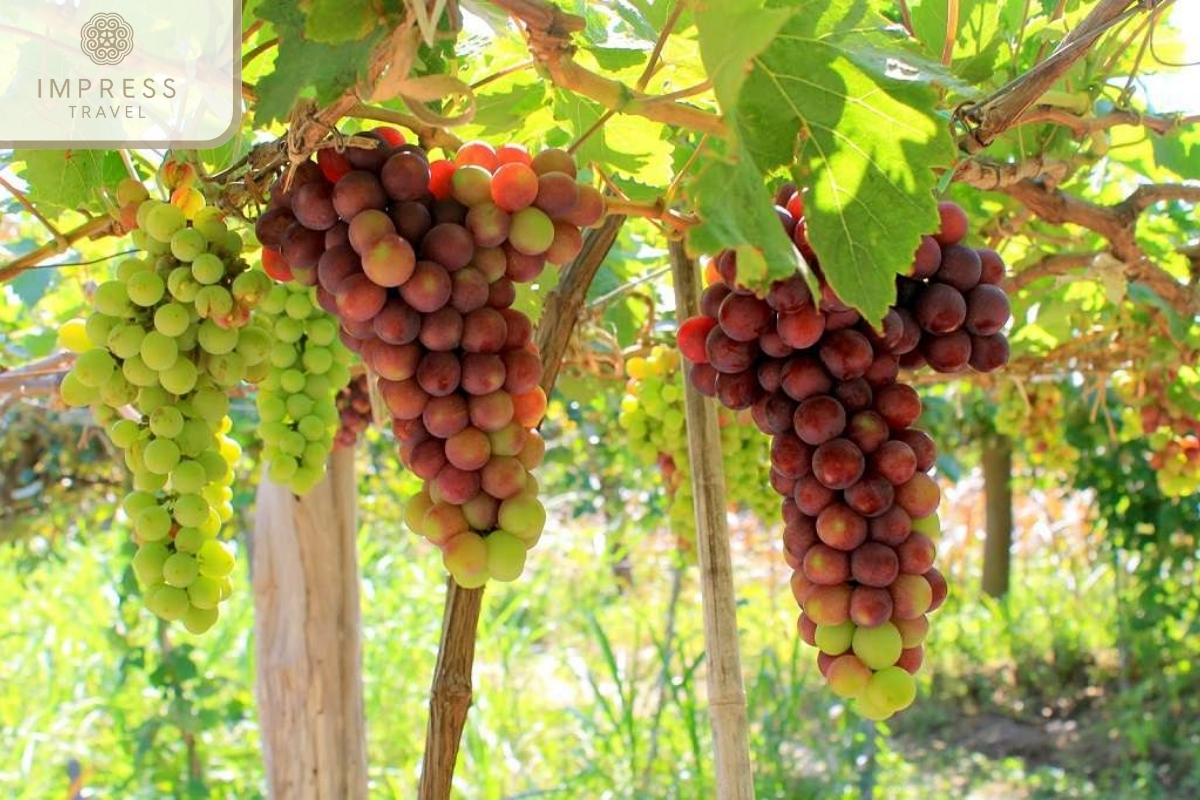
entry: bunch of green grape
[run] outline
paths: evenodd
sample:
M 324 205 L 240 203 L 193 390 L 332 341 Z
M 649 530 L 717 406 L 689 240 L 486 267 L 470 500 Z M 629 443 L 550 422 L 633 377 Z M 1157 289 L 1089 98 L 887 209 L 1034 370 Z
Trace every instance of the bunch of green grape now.
M 663 483 L 669 502 L 667 514 L 671 528 L 684 548 L 690 548 L 695 540 L 692 479 L 688 451 L 683 395 L 684 387 L 679 354 L 675 348 L 661 345 L 652 348 L 647 356 L 630 358 L 626 363 L 627 387 L 621 404 L 618 422 L 627 435 L 627 444 L 634 456 L 648 463 L 657 462 L 663 474 Z M 721 408 L 719 414 L 727 496 L 732 506 L 753 512 L 765 520 L 776 512 L 777 501 L 760 477 L 769 462 L 769 440 L 757 435 L 747 413 Z
M 998 432 L 1008 436 L 1015 442 L 1024 443 L 1024 449 L 1032 466 L 1056 471 L 1072 470 L 1080 457 L 1079 450 L 1067 440 L 1068 423 L 1067 414 L 1069 404 L 1061 386 L 1052 382 L 1025 382 L 1019 385 L 1014 381 L 1004 381 L 999 388 L 994 423 Z
M 286 485 L 299 495 L 309 492 L 324 476 L 328 456 L 339 428 L 340 417 L 335 398 L 350 380 L 349 363 L 352 355 L 340 340 L 338 323 L 316 304 L 315 288 L 291 282 L 275 284 L 255 312 L 252 329 L 260 330 L 272 340 L 264 374 L 258 382 L 257 403 L 260 418 L 259 433 L 264 445 L 263 457 L 271 480 Z
M 264 272 L 251 270 L 240 257 L 242 241 L 213 208 L 182 207 L 149 199 L 143 187 L 133 239 L 143 253 L 118 264 L 115 277 L 96 286 L 92 299 L 93 312 L 86 319 L 68 322 L 59 334 L 62 344 L 79 355 L 60 387 L 61 398 L 71 407 L 89 406 L 115 446 L 122 450 L 134 487 L 123 503 L 139 546 L 133 562 L 148 608 L 164 620 L 180 620 L 193 633 L 205 632 L 218 620 L 218 604 L 230 595 L 234 555 L 220 537 L 222 524 L 233 517 L 231 482 L 240 447 L 229 435 L 228 391 L 259 369 L 269 356 L 273 340 L 265 330 L 246 326 L 250 311 L 272 287 Z

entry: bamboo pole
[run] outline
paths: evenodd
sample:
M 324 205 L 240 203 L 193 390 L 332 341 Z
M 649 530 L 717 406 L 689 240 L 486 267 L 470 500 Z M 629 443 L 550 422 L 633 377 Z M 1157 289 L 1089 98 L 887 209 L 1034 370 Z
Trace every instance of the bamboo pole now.
M 367 796 L 366 737 L 361 678 L 362 667 L 355 511 L 357 494 L 354 471 L 354 448 L 343 448 L 331 454 L 327 476 L 303 498 L 263 475 L 258 489 L 256 526 L 252 544 L 256 665 L 256 690 L 263 749 L 270 797 L 315 800 L 364 800 Z
M 692 468 L 697 538 L 707 659 L 707 680 L 710 720 L 713 732 L 717 789 L 715 795 L 723 800 L 748 800 L 754 797 L 752 768 L 750 762 L 745 690 L 743 686 L 731 556 L 726 515 L 725 487 L 717 409 L 685 380 L 685 405 L 689 452 Z M 687 258 L 682 241 L 672 240 L 669 245 L 675 291 L 677 316 L 681 321 L 699 313 L 699 289 L 695 265 Z
M 451 795 L 454 769 L 472 697 L 472 673 L 476 636 L 484 588 L 464 589 L 448 577 L 441 638 L 430 697 L 426 744 L 418 790 L 419 800 L 448 800 Z M 581 252 L 565 270 L 560 284 L 547 298 L 535 335 L 543 363 L 542 389 L 550 396 L 570 337 L 586 299 L 588 288 L 613 244 L 625 217 L 613 215 L 607 218 L 603 225 L 586 236 Z

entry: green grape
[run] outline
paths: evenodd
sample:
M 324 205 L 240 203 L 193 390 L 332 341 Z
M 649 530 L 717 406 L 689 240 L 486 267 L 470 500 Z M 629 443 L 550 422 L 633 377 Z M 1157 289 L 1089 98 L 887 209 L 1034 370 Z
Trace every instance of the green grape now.
M 302 455 L 307 444 L 306 438 L 296 431 L 288 430 L 281 438 L 278 445 L 281 451 L 290 456 L 298 457 Z
M 132 519 L 142 510 L 158 505 L 158 500 L 155 495 L 149 492 L 135 491 L 128 494 L 124 499 L 122 505 L 122 509 L 126 515 Z
M 138 273 L 128 278 L 126 287 L 129 298 L 135 305 L 145 308 L 156 305 L 162 298 L 166 291 L 165 281 L 153 271 L 146 270 Z
M 144 541 L 151 542 L 160 541 L 166 539 L 170 532 L 172 521 L 169 511 L 163 506 L 156 505 L 145 508 L 138 512 L 133 519 L 135 532 Z
M 326 372 L 333 366 L 333 354 L 329 349 L 322 347 L 308 347 L 305 351 L 302 359 L 305 369 L 314 374 L 321 374 Z
M 257 402 L 260 420 L 265 423 L 274 422 L 281 422 L 287 414 L 287 406 L 285 401 L 277 395 L 269 393 L 260 393 Z
M 178 358 L 170 367 L 159 374 L 158 378 L 163 388 L 174 395 L 184 395 L 190 392 L 195 387 L 198 377 L 198 369 L 193 362 L 185 358 Z
M 199 454 L 198 459 L 205 468 L 210 482 L 222 482 L 226 480 L 231 473 L 229 465 L 219 452 L 212 450 L 205 450 L 203 453 Z
M 220 580 L 200 575 L 188 586 L 188 595 L 191 602 L 197 609 L 215 609 L 220 601 L 222 592 Z
M 189 458 L 194 458 L 211 445 L 212 439 L 212 433 L 207 423 L 201 419 L 186 419 L 181 432 L 175 439 L 183 455 Z
M 111 353 L 119 358 L 126 359 L 140 353 L 141 344 L 146 332 L 144 328 L 135 323 L 117 325 L 111 332 L 107 341 L 107 346 Z
M 95 310 L 108 316 L 119 318 L 126 318 L 132 316 L 135 311 L 124 283 L 115 280 L 111 280 L 100 284 L 96 289 L 93 296 L 93 306 Z
M 167 480 L 167 476 L 152 473 L 144 469 L 133 471 L 134 475 L 133 485 L 136 490 L 143 491 L 152 491 L 157 492 L 165 487 Z
M 186 629 L 191 633 L 197 635 L 203 634 L 212 628 L 219 619 L 219 611 L 216 607 L 208 608 L 201 608 L 191 603 L 182 616 L 182 621 Z
M 208 362 L 208 370 L 210 375 L 219 385 L 229 388 L 236 386 L 243 381 L 245 373 L 245 365 L 242 357 L 235 352 L 229 352 L 224 354 L 211 356 Z
M 179 360 L 179 353 L 176 341 L 156 331 L 150 331 L 143 337 L 140 349 L 140 355 L 142 360 L 149 368 L 158 372 L 168 371 Z
M 144 459 L 146 468 L 151 472 L 158 475 L 168 475 L 178 465 L 181 455 L 178 445 L 171 439 L 155 438 L 146 444 L 144 451 Z
M 282 455 L 269 463 L 267 473 L 269 478 L 276 483 L 284 484 L 288 484 L 295 475 L 299 466 L 297 460 L 288 455 Z
M 146 213 L 144 222 L 138 226 L 147 232 L 151 238 L 166 245 L 171 242 L 175 233 L 184 227 L 186 223 L 184 212 L 171 204 L 151 201 L 150 206 Z
M 120 323 L 120 319 L 96 312 L 89 315 L 85 322 L 85 332 L 92 345 L 98 347 L 105 347 L 112 330 Z
M 181 495 L 186 495 L 200 492 L 205 486 L 207 482 L 207 472 L 202 464 L 197 461 L 189 459 L 185 459 L 180 461 L 170 475 L 170 483 L 173 491 Z
M 285 284 L 275 284 L 267 295 L 259 305 L 259 309 L 264 315 L 272 317 L 277 316 L 283 313 L 287 300 L 290 295 L 290 290 Z
M 297 293 L 289 297 L 285 304 L 284 312 L 290 319 L 302 321 L 308 318 L 314 312 L 314 307 L 311 300 L 306 293 Z
M 87 334 L 86 320 L 81 319 L 73 319 L 66 322 L 60 327 L 57 338 L 57 345 L 77 354 L 85 351 L 93 346 Z
M 286 408 L 287 412 L 293 419 L 298 420 L 312 413 L 315 406 L 314 400 L 305 394 L 296 394 L 288 397 L 286 401 Z
M 221 355 L 232 352 L 239 342 L 239 333 L 237 329 L 221 327 L 211 320 L 206 320 L 199 325 L 197 340 L 201 348 L 206 352 L 213 355 Z
M 235 277 L 231 287 L 234 298 L 240 302 L 255 306 L 271 289 L 273 282 L 265 273 L 257 270 L 249 270 L 243 272 Z
M 97 388 L 101 385 L 113 374 L 116 364 L 113 358 L 105 349 L 95 348 L 84 352 L 77 357 L 72 371 L 76 378 L 86 386 L 93 388 Z
M 227 229 L 219 209 L 212 206 L 207 206 L 197 211 L 193 218 L 193 227 L 201 232 L 208 241 L 212 242 L 224 234 Z
M 187 329 L 191 322 L 187 306 L 180 302 L 169 302 L 155 309 L 153 323 L 156 331 L 171 338 L 178 338 Z
M 234 556 L 223 543 L 215 539 L 210 539 L 203 544 L 196 554 L 195 559 L 202 576 L 220 579 L 228 576 L 232 571 L 235 564 Z
M 186 553 L 176 552 L 169 557 L 163 565 L 163 578 L 168 585 L 180 588 L 186 588 L 199 575 L 199 565 L 196 556 Z
M 229 291 L 221 285 L 204 286 L 197 292 L 194 300 L 197 311 L 202 318 L 222 318 L 230 314 L 233 308 L 233 299 Z
M 308 415 L 298 420 L 297 427 L 297 431 L 310 443 L 322 441 L 328 437 L 328 426 L 318 417 L 314 415 Z M 306 446 L 303 456 L 307 456 L 308 452 L 308 446 Z M 323 455 L 322 458 L 317 460 L 323 460 Z
M 131 420 L 127 419 L 118 419 L 107 428 L 107 432 L 112 443 L 117 447 L 124 449 L 129 448 L 136 441 L 140 434 L 141 430 L 140 426 Z
M 167 621 L 181 620 L 190 606 L 186 590 L 164 584 L 159 584 L 148 589 L 143 596 L 148 610 Z
M 278 370 L 282 370 L 292 366 L 297 362 L 299 356 L 296 347 L 291 344 L 281 342 L 277 342 L 271 347 L 269 355 L 269 362 L 272 367 Z
M 277 445 L 289 430 L 288 425 L 280 420 L 273 422 L 264 422 L 259 429 L 260 438 L 266 443 L 272 445 Z
M 181 262 L 192 262 L 207 250 L 207 242 L 201 233 L 191 228 L 184 228 L 175 232 L 170 239 L 171 254 Z
M 150 586 L 163 582 L 163 566 L 171 554 L 167 546 L 159 542 L 148 542 L 139 546 L 131 563 L 135 574 L 140 583 L 145 586 Z
M 184 527 L 177 531 L 173 541 L 176 551 L 186 553 L 195 554 L 203 544 L 212 537 L 207 536 L 201 529 L 193 527 Z
M 150 431 L 157 437 L 167 439 L 173 439 L 182 432 L 184 421 L 183 416 L 178 409 L 172 406 L 158 406 L 150 415 L 149 422 Z
M 282 317 L 275 323 L 275 336 L 277 341 L 292 344 L 299 342 L 304 335 L 304 327 L 303 323 L 295 319 L 288 317 Z
M 173 298 L 183 303 L 194 303 L 203 287 L 193 277 L 189 267 L 177 267 L 170 272 L 167 281 L 168 290 Z
M 59 388 L 59 394 L 64 403 L 71 407 L 83 407 L 95 403 L 99 398 L 99 390 L 86 385 L 78 378 L 74 372 L 68 372 L 63 378 Z
M 225 275 L 225 266 L 221 258 L 212 253 L 203 253 L 193 258 L 191 266 L 192 275 L 199 284 L 209 285 L 218 283 Z
M 319 400 L 328 396 L 334 392 L 334 388 L 335 382 L 327 375 L 310 375 L 306 379 L 303 389 L 303 393 L 314 400 Z
M 204 523 L 207 518 L 210 508 L 208 501 L 199 494 L 182 494 L 176 499 L 173 511 L 174 519 L 183 527 L 196 527 Z
M 280 374 L 280 386 L 286 393 L 293 394 L 303 391 L 306 382 L 304 374 L 298 370 L 294 369 L 289 369 Z
M 201 418 L 205 420 L 212 426 L 217 426 L 229 411 L 229 400 L 226 394 L 214 388 L 206 388 L 198 389 L 193 398 L 193 402 Z
M 115 371 L 99 389 L 100 400 L 107 406 L 111 408 L 120 408 L 133 403 L 140 390 L 127 381 L 122 372 Z
M 272 349 L 272 341 L 270 333 L 262 328 L 254 326 L 241 329 L 237 343 L 236 350 L 243 358 L 248 367 L 257 365 L 266 361 Z
M 159 382 L 159 374 L 148 366 L 138 354 L 125 359 L 122 365 L 122 374 L 129 383 L 139 388 L 153 386 Z
M 159 384 L 139 389 L 136 404 L 137 410 L 147 416 L 151 415 L 164 405 L 174 404 L 174 399 Z
M 116 275 L 117 281 L 123 281 L 127 283 L 136 275 L 151 270 L 153 266 L 146 260 L 132 257 L 122 260 L 117 266 Z
M 229 255 L 236 255 L 242 252 L 244 248 L 244 242 L 241 236 L 235 231 L 226 231 L 222 236 L 218 237 L 215 248 L 219 251 Z
M 334 321 L 326 316 L 310 318 L 305 324 L 305 334 L 312 343 L 321 346 L 330 346 L 338 337 L 338 326 Z

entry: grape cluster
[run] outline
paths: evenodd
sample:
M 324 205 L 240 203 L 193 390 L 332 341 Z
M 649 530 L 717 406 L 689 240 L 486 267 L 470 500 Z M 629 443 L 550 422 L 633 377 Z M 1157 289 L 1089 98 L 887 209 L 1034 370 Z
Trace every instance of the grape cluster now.
M 149 199 L 143 187 L 133 237 L 143 255 L 120 262 L 115 278 L 95 287 L 90 317 L 66 324 L 60 333 L 61 342 L 79 355 L 60 388 L 62 400 L 72 407 L 89 405 L 132 472 L 134 490 L 124 499 L 123 508 L 131 520 L 139 547 L 132 561 L 149 609 L 166 620 L 180 620 L 192 632 L 201 633 L 216 623 L 218 603 L 229 596 L 234 556 L 219 538 L 221 525 L 232 517 L 232 469 L 241 451 L 229 434 L 228 392 L 268 357 L 271 341 L 267 333 L 245 325 L 251 310 L 271 287 L 270 278 L 241 261 L 242 240 L 228 229 L 215 209 L 190 204 L 189 209 Z
M 358 436 L 367 430 L 373 422 L 372 408 L 367 377 L 364 373 L 352 377 L 347 385 L 337 394 L 336 401 L 340 423 L 334 442 L 336 447 L 352 447 L 357 442 Z
M 693 507 L 693 488 L 684 413 L 682 374 L 679 355 L 675 349 L 658 344 L 644 357 L 632 357 L 626 363 L 627 383 L 617 422 L 627 435 L 621 445 L 646 463 L 657 463 L 661 469 L 668 500 L 668 521 L 682 548 L 690 551 L 695 545 L 695 519 Z M 769 490 L 764 490 L 760 475 L 769 460 L 767 442 L 754 431 L 748 412 L 720 409 L 719 419 L 727 497 L 733 506 L 752 511 L 764 520 L 774 511 L 775 501 Z
M 337 395 L 350 379 L 349 365 L 352 355 L 340 341 L 338 323 L 315 304 L 315 289 L 292 282 L 274 285 L 254 314 L 254 325 L 267 334 L 271 342 L 265 373 L 258 382 L 256 400 L 259 417 L 259 434 L 264 444 L 263 456 L 270 479 L 287 486 L 300 496 L 308 492 L 324 477 L 327 459 L 339 427 Z
M 1152 452 L 1148 462 L 1154 471 L 1160 490 L 1169 497 L 1184 497 L 1195 493 L 1200 485 L 1200 419 L 1196 414 L 1197 403 L 1195 397 L 1197 378 L 1194 370 L 1172 367 L 1136 378 L 1126 372 L 1113 375 L 1113 385 L 1118 395 L 1126 404 L 1121 415 L 1126 436 L 1144 435 Z
M 899 380 L 899 369 L 928 365 L 941 372 L 996 369 L 1007 360 L 1007 341 L 1000 331 L 1008 317 L 1007 297 L 996 287 L 1004 267 L 992 251 L 976 251 L 959 244 L 966 231 L 966 217 L 957 205 L 942 203 L 940 232 L 923 238 L 908 276 L 897 278 L 898 300 L 875 331 L 822 280 L 819 260 L 807 241 L 802 195 L 789 186 L 778 196 L 777 215 L 821 282 L 817 298 L 799 274 L 773 284 L 763 300 L 737 283 L 736 254 L 724 250 L 713 262 L 714 281 L 702 294 L 700 315 L 682 322 L 676 337 L 696 389 L 733 409 L 749 409 L 757 428 L 772 436 L 770 484 L 783 498 L 785 559 L 794 572 L 790 586 L 802 610 L 797 624 L 804 641 L 819 648 L 818 664 L 834 693 L 855 700 L 862 715 L 882 720 L 912 703 L 930 613 L 944 601 L 948 586 L 934 564 L 941 489 L 930 475 L 937 453 L 930 435 L 915 426 L 923 408 L 917 391 Z
M 365 133 L 378 147 L 319 150 L 318 161 L 300 164 L 287 183 L 274 186 L 270 208 L 258 220 L 257 233 L 265 247 L 264 263 L 274 274 L 317 286 L 317 301 L 340 319 L 342 342 L 358 353 L 378 382 L 379 393 L 391 414 L 403 464 L 426 483 L 406 507 L 406 523 L 442 550 L 444 563 L 459 585 L 478 588 L 490 578 L 510 582 L 522 572 L 527 551 L 539 539 L 546 518 L 531 471 L 541 462 L 545 445 L 537 431 L 546 406 L 541 363 L 529 318 L 513 307 L 516 283 L 534 281 L 547 265 L 573 260 L 582 247 L 581 227 L 597 223 L 605 210 L 601 193 L 576 181 L 576 166 L 567 152 L 551 149 L 534 156 L 518 145 L 464 144 L 451 159 L 430 160 L 426 152 L 389 128 Z

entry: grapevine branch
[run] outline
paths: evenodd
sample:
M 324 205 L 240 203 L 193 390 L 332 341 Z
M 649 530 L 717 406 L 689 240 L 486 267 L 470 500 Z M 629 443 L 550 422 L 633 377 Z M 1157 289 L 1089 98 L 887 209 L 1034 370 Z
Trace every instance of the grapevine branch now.
M 1102 253 L 1101 251 L 1073 253 L 1057 253 L 1048 255 L 1007 279 L 1004 285 L 1006 293 L 1013 294 L 1037 280 L 1048 277 L 1059 277 L 1092 265 Z
M 1143 127 L 1157 135 L 1165 135 L 1171 132 L 1200 122 L 1200 115 L 1167 115 L 1143 114 L 1129 110 L 1115 110 L 1096 117 L 1075 114 L 1065 109 L 1053 106 L 1039 105 L 1031 108 L 1014 121 L 1012 127 L 1029 124 L 1050 123 L 1069 128 L 1074 136 L 1080 139 L 1093 133 L 1124 125 Z
M 1033 157 L 1017 162 L 1001 162 L 978 156 L 962 160 L 954 170 L 954 180 L 983 190 L 998 190 L 1025 179 L 1047 178 L 1057 184 L 1063 181 L 1070 172 L 1071 166 L 1067 161 L 1039 156 Z
M 1014 126 L 1026 111 L 1069 70 L 1076 61 L 1083 57 L 1105 31 L 1144 8 L 1140 0 L 1100 0 L 1078 26 L 1070 31 L 1051 55 L 1032 69 L 1010 82 L 982 101 L 960 109 L 958 116 L 974 127 L 959 140 L 960 147 L 967 152 L 977 152 L 987 147 L 997 136 Z
M 1182 284 L 1144 255 L 1136 240 L 1136 223 L 1142 211 L 1159 202 L 1173 200 L 1200 203 L 1200 185 L 1150 184 L 1139 187 L 1124 200 L 1114 205 L 1101 205 L 1092 203 L 1036 180 L 1024 179 L 1000 188 L 1042 219 L 1055 224 L 1075 224 L 1097 233 L 1108 241 L 1112 254 L 1125 263 L 1128 280 L 1145 283 L 1182 316 L 1189 317 L 1194 313 L 1197 299 L 1192 287 Z
M 573 60 L 574 46 L 568 41 L 571 34 L 583 29 L 585 22 L 581 17 L 563 12 L 544 0 L 492 0 L 493 4 L 524 23 L 530 51 L 556 85 L 586 97 L 615 112 L 640 116 L 658 122 L 714 135 L 723 135 L 727 132 L 724 123 L 718 115 L 693 106 L 663 99 L 602 76 L 579 65 Z
M 60 234 L 52 240 L 17 258 L 0 268 L 0 283 L 10 280 L 26 270 L 32 268 L 70 248 L 75 243 L 86 238 L 96 238 L 116 232 L 114 220 L 105 216 L 99 216 L 90 219 L 73 230 Z
M 483 589 L 463 589 L 448 577 L 443 624 L 429 706 L 429 719 L 418 795 L 421 800 L 447 800 L 451 795 L 453 772 L 472 697 L 472 667 Z M 543 364 L 542 388 L 548 395 L 552 392 L 572 331 L 583 308 L 587 292 L 601 264 L 614 243 L 625 217 L 609 216 L 600 228 L 588 234 L 580 254 L 564 271 L 560 284 L 546 299 L 542 316 L 537 327 L 536 338 Z

